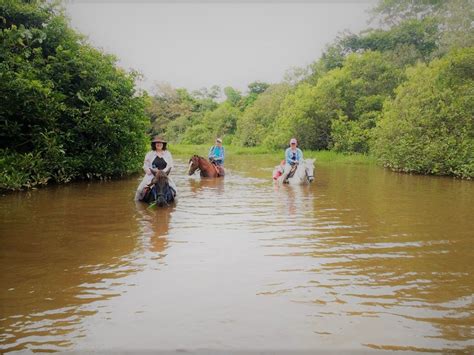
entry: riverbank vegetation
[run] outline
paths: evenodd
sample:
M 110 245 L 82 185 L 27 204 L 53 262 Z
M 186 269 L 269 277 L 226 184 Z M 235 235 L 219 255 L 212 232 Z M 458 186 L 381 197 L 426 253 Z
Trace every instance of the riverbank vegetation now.
M 147 141 L 146 134 L 148 119 L 145 113 L 146 97 L 135 90 L 136 73 L 128 73 L 118 68 L 114 57 L 103 53 L 89 45 L 85 39 L 71 29 L 61 9 L 49 1 L 0 0 L 0 189 L 13 190 L 45 185 L 49 182 L 63 183 L 73 179 L 104 178 L 123 175 L 137 170 L 141 165 Z
M 359 34 L 345 33 L 328 46 L 321 57 L 306 68 L 297 68 L 290 71 L 282 82 L 272 84 L 257 82 L 249 84 L 247 93 L 242 93 L 231 87 L 224 88 L 224 100 L 218 103 L 219 87 L 191 92 L 164 85 L 156 88 L 147 110 L 151 123 L 151 132 L 165 135 L 172 142 L 183 144 L 211 144 L 216 135 L 224 138 L 224 144 L 245 147 L 259 147 L 257 151 L 271 151 L 284 148 L 291 137 L 297 137 L 302 148 L 306 150 L 326 150 L 350 155 L 356 153 L 369 155 L 386 167 L 397 171 L 474 178 L 474 33 L 473 29 L 474 11 L 473 2 L 468 0 L 429 1 L 380 0 L 373 10 L 374 22 L 379 21 L 382 27 L 364 31 Z
M 136 90 L 138 74 L 120 69 L 115 58 L 92 47 L 84 37 L 72 30 L 58 3 L 42 0 L 0 0 L 0 190 L 13 190 L 78 179 L 105 178 L 124 175 L 139 170 L 147 145 L 147 135 L 159 134 L 178 145 L 178 151 L 206 154 L 204 150 L 188 151 L 192 145 L 210 145 L 218 135 L 222 137 L 231 154 L 254 154 L 281 151 L 291 137 L 297 137 L 302 149 L 321 160 L 342 159 L 343 154 L 350 156 L 345 161 L 365 161 L 361 154 L 393 170 L 425 174 L 447 175 L 469 179 L 474 177 L 474 8 L 472 0 L 428 1 L 380 0 L 373 10 L 373 22 L 381 24 L 357 34 L 345 32 L 328 45 L 321 57 L 306 67 L 291 69 L 280 83 L 252 82 L 244 93 L 231 87 L 221 88 L 217 86 L 194 91 L 161 84 L 149 95 Z
M 317 163 L 338 163 L 351 164 L 372 165 L 376 164 L 376 159 L 370 155 L 356 153 L 352 154 L 345 154 L 328 150 L 304 150 L 304 158 L 315 158 Z M 245 155 L 263 155 L 268 156 L 270 164 L 276 165 L 283 159 L 283 153 L 281 149 L 269 149 L 263 146 L 246 147 L 244 146 L 227 145 L 225 148 L 226 159 L 232 159 L 232 156 Z M 175 156 L 186 159 L 195 154 L 206 157 L 210 148 L 209 145 L 172 144 L 170 148 Z

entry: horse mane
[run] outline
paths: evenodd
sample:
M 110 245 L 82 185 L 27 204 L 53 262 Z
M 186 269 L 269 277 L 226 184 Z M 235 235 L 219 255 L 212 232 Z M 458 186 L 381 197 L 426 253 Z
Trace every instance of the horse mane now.
M 193 155 L 190 159 L 190 161 L 194 159 L 204 159 L 204 158 L 200 156 L 195 154 L 196 155 Z
M 194 159 L 202 160 L 203 161 L 206 163 L 206 162 L 209 163 L 209 162 L 206 158 L 195 154 L 196 155 L 193 155 L 191 159 L 190 160 L 190 161 Z

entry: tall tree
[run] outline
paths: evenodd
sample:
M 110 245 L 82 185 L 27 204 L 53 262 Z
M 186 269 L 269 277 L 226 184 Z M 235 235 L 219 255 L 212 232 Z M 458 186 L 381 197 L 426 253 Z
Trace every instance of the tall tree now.
M 420 63 L 415 67 L 408 70 L 408 80 L 398 88 L 396 97 L 384 106 L 383 117 L 377 125 L 373 151 L 384 165 L 394 170 L 427 174 L 452 175 L 469 178 L 474 178 L 474 47 L 454 51 L 446 56 L 427 65 Z
M 97 50 L 89 45 L 84 38 L 71 29 L 63 13 L 56 3 L 47 1 L 21 1 L 5 0 L 0 2 L 0 63 L 0 150 L 4 158 L 0 162 L 0 185 L 4 188 L 19 188 L 45 184 L 49 181 L 66 182 L 74 178 L 108 177 L 129 173 L 139 168 L 145 146 L 146 117 L 144 113 L 145 97 L 135 89 L 135 80 L 139 74 L 126 72 L 116 66 L 116 59 Z

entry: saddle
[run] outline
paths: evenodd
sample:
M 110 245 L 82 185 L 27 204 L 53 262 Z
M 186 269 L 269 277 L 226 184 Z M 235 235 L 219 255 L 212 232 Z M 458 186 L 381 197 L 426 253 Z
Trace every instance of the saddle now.
M 220 166 L 218 165 L 214 162 L 212 162 L 212 164 L 214 167 L 218 176 L 224 176 L 225 174 L 224 169 Z

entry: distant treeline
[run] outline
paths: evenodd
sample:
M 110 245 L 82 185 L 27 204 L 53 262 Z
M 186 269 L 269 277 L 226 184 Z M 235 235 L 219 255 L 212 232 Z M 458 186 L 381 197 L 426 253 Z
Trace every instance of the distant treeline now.
M 140 167 L 147 144 L 146 130 L 150 122 L 145 114 L 146 96 L 137 93 L 135 86 L 136 73 L 128 73 L 116 67 L 116 59 L 91 47 L 83 37 L 71 29 L 57 2 L 42 0 L 0 0 L 0 190 L 14 190 L 44 185 L 50 182 L 67 182 L 73 179 L 105 178 L 135 172 Z
M 369 29 L 359 34 L 345 33 L 327 47 L 321 58 L 306 68 L 297 68 L 288 72 L 283 82 L 275 84 L 256 82 L 250 84 L 245 94 L 231 87 L 224 88 L 225 101 L 218 102 L 221 90 L 218 86 L 193 92 L 164 85 L 157 87 L 150 100 L 146 110 L 151 122 L 151 133 L 164 135 L 173 142 L 191 144 L 211 143 L 216 136 L 223 136 L 225 144 L 245 146 L 264 146 L 270 149 L 283 148 L 292 136 L 297 137 L 302 148 L 352 153 L 372 154 L 385 166 L 394 170 L 426 174 L 449 175 L 466 178 L 474 178 L 474 6 L 472 0 L 429 1 L 381 0 L 373 10 L 374 21 L 380 22 L 383 29 Z
M 171 141 L 196 144 L 211 143 L 216 136 L 223 136 L 225 144 L 266 147 L 272 149 L 285 147 L 290 137 L 297 137 L 302 148 L 373 154 L 385 166 L 401 171 L 472 178 L 474 174 L 474 30 L 474 6 L 472 0 L 381 0 L 373 11 L 374 21 L 381 21 L 381 29 L 370 29 L 359 34 L 345 33 L 329 45 L 321 57 L 306 68 L 296 68 L 289 72 L 281 83 L 271 84 L 260 82 L 251 83 L 246 94 L 230 87 L 223 89 L 225 100 L 220 100 L 221 89 L 217 87 L 191 92 L 162 85 L 150 96 L 135 89 L 137 73 L 124 71 L 117 67 L 115 58 L 90 46 L 84 37 L 72 30 L 58 2 L 46 0 L 0 0 L 0 190 L 13 190 L 78 179 L 105 178 L 127 174 L 139 170 L 147 144 L 147 134 L 162 134 Z

